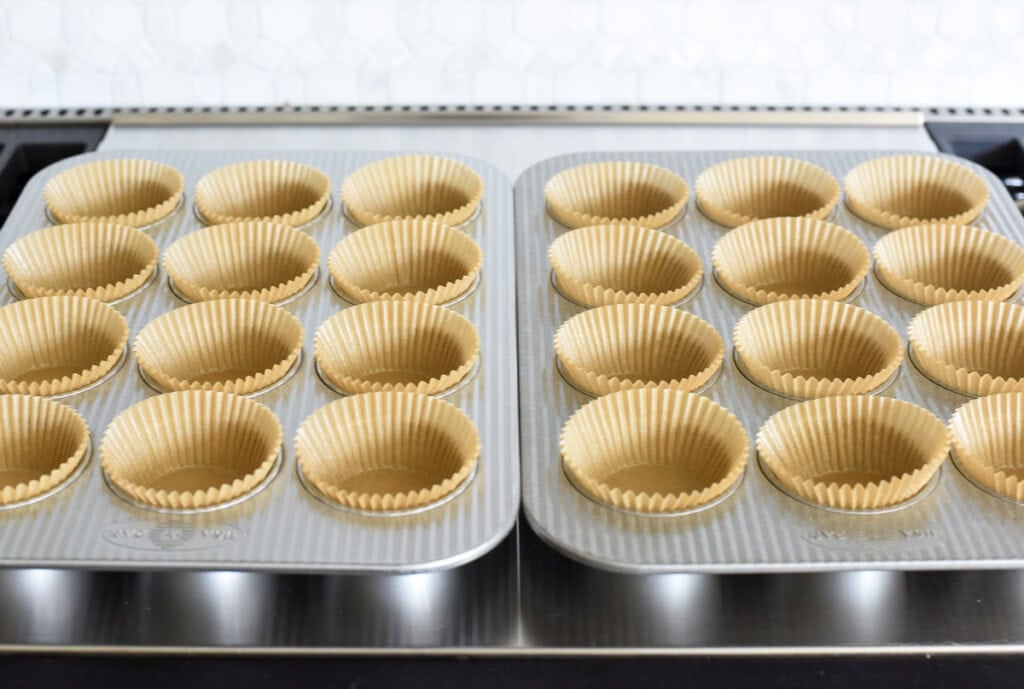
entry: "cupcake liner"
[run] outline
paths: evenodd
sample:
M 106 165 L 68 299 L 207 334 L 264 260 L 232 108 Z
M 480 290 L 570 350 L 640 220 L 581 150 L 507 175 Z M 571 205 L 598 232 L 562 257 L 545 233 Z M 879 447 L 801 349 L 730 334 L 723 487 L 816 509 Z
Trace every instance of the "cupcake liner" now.
M 325 321 L 317 331 L 314 340 L 315 358 L 325 376 L 340 390 L 349 394 L 396 390 L 432 395 L 449 390 L 468 376 L 479 358 L 479 336 L 473 324 L 463 316 L 443 307 L 417 302 L 387 301 L 368 303 L 345 309 Z
M 555 335 L 554 348 L 567 379 L 577 387 L 595 396 L 632 388 L 668 388 L 693 392 L 708 383 L 721 367 L 725 349 L 724 341 L 711 325 L 690 313 L 664 306 L 644 304 L 620 304 L 601 307 L 580 313 L 564 322 Z
M 548 180 L 544 192 L 549 212 L 558 222 L 570 228 L 577 228 L 595 225 L 618 224 L 638 225 L 650 228 L 660 228 L 675 219 L 684 210 L 689 194 L 687 184 L 679 175 L 667 169 L 645 163 L 621 161 L 609 161 L 581 165 L 562 171 Z
M 439 222 L 450 226 L 459 225 L 470 219 L 479 208 L 484 189 L 483 181 L 473 169 L 463 163 L 442 157 L 426 155 L 409 155 L 383 159 L 359 168 L 344 181 L 340 195 L 350 216 L 360 225 L 371 225 L 397 219 L 410 218 Z
M 645 388 L 613 392 L 587 404 L 571 416 L 560 435 L 560 450 L 566 471 L 581 490 L 600 502 L 623 509 L 648 513 L 680 512 L 706 505 L 722 495 L 739 480 L 745 468 L 749 451 L 749 441 L 742 425 L 730 411 L 707 398 L 678 390 L 659 388 Z
M 138 159 L 116 159 L 89 162 L 64 170 L 49 181 L 44 188 L 45 203 L 58 223 L 108 223 L 140 227 L 152 224 L 168 216 L 181 202 L 184 189 L 184 178 L 176 169 L 162 163 Z
M 221 299 L 184 306 L 158 316 L 143 328 L 135 339 L 133 349 L 141 369 L 157 387 L 165 391 L 184 390 L 214 390 L 246 395 L 262 390 L 281 380 L 294 365 L 301 351 L 304 335 L 301 321 L 283 309 L 261 301 L 245 299 Z
M 316 241 L 306 234 L 287 225 L 258 221 L 209 226 L 191 233 L 174 242 L 164 254 L 164 266 L 176 289 L 187 299 L 196 302 L 227 298 L 244 298 L 276 303 L 289 299 L 303 290 L 313 278 L 320 261 L 320 251 Z
M 926 375 L 942 385 L 965 394 L 978 396 L 1004 392 L 1024 392 L 1024 307 L 1014 304 L 986 301 L 962 301 L 937 305 L 920 312 L 909 324 L 908 338 L 916 366 Z
M 1024 392 L 997 394 L 979 398 L 962 405 L 953 415 L 949 425 L 958 464 L 973 481 L 989 491 L 1018 502 L 1024 502 L 1024 425 L 1020 422 L 1024 417 Z
M 712 166 L 702 172 L 695 183 L 695 192 L 701 211 L 714 222 L 729 227 L 736 227 L 756 220 L 780 217 L 803 217 L 822 220 L 834 209 L 840 198 L 840 186 L 834 177 L 822 168 L 802 160 L 777 156 L 759 156 L 727 160 Z
M 934 224 L 909 227 L 892 232 L 879 241 L 874 248 L 877 276 L 890 290 L 916 303 L 927 305 L 975 299 L 1002 301 L 1011 297 L 1024 283 L 1024 249 L 1005 237 L 981 228 L 946 224 Z
M 86 297 L 108 302 L 123 298 L 143 286 L 155 270 L 159 252 L 156 244 L 149 236 L 131 226 L 99 223 L 82 223 L 50 227 L 25 235 L 10 245 L 3 255 L 2 264 L 15 285 L 27 298 L 64 295 Z
M 279 160 L 258 160 L 235 163 L 216 169 L 199 180 L 195 190 L 195 203 L 204 220 L 211 225 L 249 221 L 263 221 L 295 226 L 304 225 L 317 217 L 327 204 L 331 190 L 331 180 L 321 171 L 298 162 Z
M 854 213 L 870 223 L 890 229 L 932 223 L 967 224 L 978 218 L 989 200 L 989 189 L 982 176 L 963 165 L 941 157 L 918 155 L 897 155 L 869 160 L 852 169 L 844 181 L 847 203 Z
M 54 490 L 70 478 L 85 458 L 89 443 L 89 430 L 84 419 L 72 408 L 44 398 L 25 395 L 2 395 L 0 401 L 0 505 L 8 506 L 27 501 Z
M 865 394 L 877 389 L 894 375 L 902 360 L 903 350 L 898 333 L 883 319 L 864 309 L 844 303 L 815 299 L 795 299 L 770 304 L 753 310 L 738 321 L 733 336 L 735 352 L 746 373 L 756 382 L 783 395 L 799 398 Z
M 479 245 L 465 233 L 435 222 L 419 219 L 402 219 L 369 226 L 351 233 L 334 247 L 328 257 L 328 268 L 335 283 L 352 301 L 363 302 L 390 300 L 407 300 L 441 305 L 462 296 L 472 287 L 482 266 L 483 256 Z
M 123 316 L 111 307 L 96 300 L 74 296 L 54 296 L 21 301 L 0 308 L 0 331 L 5 334 L 0 340 L 0 392 L 49 396 L 68 393 L 89 386 L 111 372 L 123 354 L 129 335 L 128 323 Z
M 620 303 L 675 304 L 693 292 L 700 283 L 703 271 L 699 257 L 688 245 L 666 233 L 634 225 L 603 225 L 577 229 L 562 235 L 549 246 L 548 255 L 559 288 L 565 296 L 579 304 L 589 307 Z
M 949 434 L 942 421 L 926 409 L 894 398 L 863 396 L 844 396 L 819 399 L 793 405 L 773 415 L 758 432 L 756 444 L 760 459 L 782 484 L 799 497 L 826 507 L 851 510 L 874 510 L 898 505 L 917 495 L 938 471 L 950 449 Z
M 756 221 L 736 228 L 717 241 L 712 254 L 712 262 L 721 285 L 735 296 L 749 303 L 760 305 L 793 298 L 816 298 L 841 301 L 849 297 L 863 281 L 870 267 L 870 254 L 862 242 L 852 233 L 839 226 L 820 220 L 802 217 L 782 217 Z
M 112 484 L 132 500 L 149 506 L 167 509 L 204 509 L 233 501 L 251 492 L 269 476 L 279 456 L 283 433 L 279 420 L 266 406 L 241 396 L 215 391 L 182 391 L 151 397 L 128 408 L 115 417 L 106 430 L 100 452 L 102 466 Z
M 300 425 L 295 440 L 296 457 L 303 475 L 326 498 L 348 508 L 378 512 L 416 509 L 442 500 L 467 480 L 477 463 L 481 446 L 478 432 L 470 418 L 458 408 L 442 400 L 409 392 L 391 391 L 369 393 L 339 399 L 317 410 Z

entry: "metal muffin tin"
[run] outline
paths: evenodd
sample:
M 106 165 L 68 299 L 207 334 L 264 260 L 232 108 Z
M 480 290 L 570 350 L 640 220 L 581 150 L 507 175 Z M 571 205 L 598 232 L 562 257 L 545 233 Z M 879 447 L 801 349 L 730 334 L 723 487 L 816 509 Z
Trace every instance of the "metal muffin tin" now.
M 710 257 L 714 243 L 729 230 L 703 216 L 692 192 L 698 174 L 716 162 L 748 155 L 781 155 L 803 159 L 823 167 L 841 181 L 855 164 L 896 151 L 698 151 L 689 152 L 583 153 L 551 158 L 528 169 L 516 182 L 517 279 L 524 511 L 534 529 L 548 543 L 572 558 L 606 569 L 636 573 L 683 572 L 720 573 L 828 571 L 860 569 L 929 570 L 1024 567 L 1024 507 L 992 496 L 971 483 L 949 462 L 927 489 L 903 508 L 864 515 L 831 511 L 798 501 L 775 486 L 760 468 L 753 445 L 758 428 L 774 413 L 795 402 L 753 385 L 737 368 L 732 355 L 732 331 L 737 320 L 754 307 L 727 294 L 713 277 Z M 647 516 L 606 507 L 580 493 L 565 476 L 559 456 L 559 435 L 570 414 L 592 399 L 568 386 L 557 371 L 552 341 L 559 324 L 583 310 L 559 295 L 552 285 L 546 248 L 567 230 L 545 212 L 544 185 L 551 176 L 571 166 L 604 160 L 642 161 L 671 169 L 685 177 L 692 193 L 684 214 L 662 230 L 687 242 L 700 256 L 706 274 L 695 298 L 680 306 L 711 323 L 728 343 L 721 377 L 702 393 L 731 410 L 742 422 L 752 442 L 748 467 L 735 493 L 712 508 L 676 516 Z M 915 402 L 947 421 L 955 409 L 971 399 L 931 383 L 906 357 L 896 378 L 881 394 Z M 870 271 L 866 286 L 847 300 L 885 318 L 906 339 L 907 324 L 923 308 L 891 293 Z M 976 224 L 1024 243 L 1024 219 L 993 174 L 968 161 L 956 159 L 984 176 L 992 191 L 988 207 Z M 841 202 L 828 220 L 853 231 L 870 248 L 889 231 L 861 221 Z
M 113 417 L 130 405 L 156 394 L 142 379 L 134 355 L 103 385 L 61 399 L 84 415 L 92 434 L 92 456 L 82 474 L 64 489 L 38 502 L 0 512 L 0 566 L 135 570 L 146 569 L 228 569 L 283 572 L 397 573 L 452 567 L 474 559 L 494 547 L 514 525 L 519 505 L 519 462 L 516 398 L 516 357 L 511 183 L 495 167 L 471 158 L 453 155 L 479 172 L 485 185 L 482 214 L 462 228 L 482 245 L 484 260 L 480 281 L 469 296 L 450 307 L 473 321 L 480 334 L 481 364 L 469 384 L 445 398 L 468 413 L 481 433 L 482 451 L 476 474 L 459 494 L 433 508 L 402 515 L 372 515 L 334 509 L 304 487 L 297 473 L 293 442 L 298 425 L 315 410 L 339 397 L 314 373 L 313 336 L 320 323 L 349 304 L 328 286 L 326 259 L 331 248 L 354 228 L 337 203 L 305 229 L 321 246 L 321 264 L 311 289 L 283 306 L 301 320 L 305 330 L 303 353 L 295 375 L 278 387 L 254 397 L 272 409 L 284 427 L 283 461 L 278 473 L 260 492 L 232 507 L 196 514 L 162 514 L 130 503 L 106 486 L 97 457 L 102 436 Z M 48 225 L 42 191 L 45 182 L 62 170 L 97 158 L 140 157 L 166 162 L 181 171 L 186 180 L 186 204 L 148 231 L 163 252 L 176 240 L 202 226 L 192 212 L 191 190 L 203 174 L 240 160 L 274 158 L 304 162 L 330 175 L 334 197 L 345 177 L 364 164 L 395 154 L 333 151 L 149 151 L 89 153 L 59 162 L 36 175 L 25 188 L 0 234 L 0 252 L 21 236 Z M 154 317 L 184 304 L 171 291 L 162 268 L 156 281 L 114 307 L 129 320 L 132 338 Z M 9 304 L 18 298 L 7 288 L 1 289 L 0 304 Z

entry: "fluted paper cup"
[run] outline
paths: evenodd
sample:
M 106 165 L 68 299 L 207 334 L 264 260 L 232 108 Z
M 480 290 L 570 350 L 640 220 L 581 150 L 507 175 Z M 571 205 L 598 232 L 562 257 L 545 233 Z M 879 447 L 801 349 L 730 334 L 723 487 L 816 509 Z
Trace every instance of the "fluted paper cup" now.
M 69 393 L 95 383 L 112 371 L 123 354 L 129 335 L 129 326 L 124 317 L 111 307 L 96 300 L 74 296 L 54 296 L 21 301 L 0 308 L 0 331 L 5 335 L 0 340 L 0 392 L 48 396 Z
M 949 424 L 953 445 L 959 465 L 973 481 L 992 492 L 1018 502 L 1024 502 L 1024 423 L 1024 392 L 995 394 L 973 400 L 956 410 Z
M 89 431 L 84 419 L 72 408 L 44 398 L 25 395 L 2 395 L 0 399 L 0 460 L 0 505 L 12 505 L 30 500 L 55 489 L 69 479 L 85 458 L 89 442 Z
M 1024 307 L 1014 304 L 976 300 L 940 304 L 920 312 L 909 324 L 908 337 L 916 366 L 925 374 L 942 385 L 965 394 L 978 396 L 1004 392 L 1024 392 Z
M 295 441 L 296 456 L 300 469 L 309 482 L 326 498 L 348 508 L 377 512 L 412 510 L 436 503 L 456 491 L 470 476 L 477 463 L 481 448 L 479 435 L 471 419 L 460 409 L 445 401 L 419 394 L 397 391 L 387 391 L 356 395 L 337 400 L 317 410 L 300 425 Z
M 683 391 L 663 388 L 641 388 L 611 393 L 589 403 L 573 414 L 563 428 L 560 443 L 561 453 L 566 470 L 579 488 L 597 501 L 623 509 L 648 513 L 670 513 L 698 508 L 721 496 L 741 478 L 749 452 L 749 441 L 741 423 L 730 411 L 707 398 Z
M 198 181 L 195 191 L 195 203 L 205 221 L 212 225 L 248 221 L 262 221 L 297 226 L 310 222 L 323 211 L 331 192 L 331 180 L 320 170 L 297 162 L 281 160 L 255 160 L 231 164 L 212 171 Z
M 924 408 L 894 398 L 856 395 L 818 399 L 791 406 L 773 415 L 758 432 L 756 444 L 761 461 L 789 491 L 804 499 L 827 507 L 851 510 L 872 510 L 895 506 L 912 498 L 922 490 L 940 468 L 950 449 L 949 433 L 941 420 Z
M 812 219 L 823 219 L 833 210 L 840 198 L 840 186 L 834 177 L 823 169 L 806 161 L 778 156 L 758 156 L 727 160 L 712 166 L 702 172 L 695 183 L 695 191 L 701 211 L 714 222 L 729 227 L 736 227 L 756 220 L 780 217 L 804 217 Z
M 174 242 L 164 255 L 164 267 L 179 292 L 188 299 L 195 302 L 226 298 L 245 298 L 274 303 L 286 300 L 302 291 L 312 279 L 320 260 L 320 250 L 315 240 L 305 233 L 283 224 L 254 221 L 209 226 L 191 233 Z
M 353 301 L 411 300 L 435 304 L 443 304 L 458 298 L 470 290 L 482 267 L 483 255 L 478 244 L 465 233 L 442 224 L 422 219 L 402 219 L 369 226 L 351 233 L 334 247 L 328 257 L 328 268 L 335 283 Z
M 175 168 L 162 163 L 139 159 L 114 159 L 93 161 L 64 170 L 49 181 L 44 188 L 44 199 L 54 218 L 61 223 L 112 223 L 139 227 L 152 224 L 168 216 L 180 203 L 184 189 L 184 178 Z
M 270 475 L 280 453 L 283 433 L 279 420 L 266 406 L 242 396 L 216 391 L 190 390 L 151 397 L 128 408 L 116 416 L 106 429 L 100 452 L 102 466 L 111 482 L 132 500 L 152 507 L 187 510 L 211 508 L 252 493 Z
M 694 391 L 709 382 L 722 365 L 725 348 L 723 339 L 710 324 L 692 314 L 666 306 L 643 304 L 619 304 L 600 307 L 580 313 L 564 322 L 555 335 L 554 348 L 562 367 L 563 374 L 577 387 L 595 396 L 626 389 L 655 387 Z
M 684 179 L 677 174 L 664 168 L 640 162 L 609 161 L 581 165 L 562 171 L 548 180 L 544 192 L 549 212 L 560 223 L 570 228 L 612 224 L 638 225 L 650 228 L 658 228 L 668 224 L 682 213 L 689 195 L 689 189 Z
M 874 252 L 878 276 L 889 289 L 914 302 L 926 305 L 976 299 L 1002 301 L 1011 297 L 1024 283 L 1024 249 L 1005 237 L 981 228 L 946 224 L 932 224 L 904 228 L 888 234 L 875 245 Z
M 473 169 L 463 163 L 443 157 L 427 155 L 408 155 L 383 159 L 359 168 L 344 181 L 340 195 L 350 216 L 360 225 L 371 225 L 393 220 L 412 218 L 453 226 L 463 224 L 475 214 L 481 202 L 484 190 L 483 181 Z
M 989 188 L 981 176 L 965 166 L 951 160 L 934 156 L 916 155 L 898 155 L 869 160 L 853 168 L 847 176 L 844 183 L 848 205 L 854 213 L 873 224 L 890 229 L 931 223 L 966 224 L 978 218 L 989 200 Z
M 721 285 L 736 297 L 753 304 L 763 304 L 794 298 L 817 298 L 841 301 L 849 297 L 863 281 L 870 267 L 870 254 L 862 242 L 851 232 L 829 222 L 803 217 L 784 217 L 755 221 L 735 228 L 718 241 L 712 253 L 712 261 Z
M 800 398 L 863 394 L 873 392 L 894 375 L 902 360 L 903 350 L 899 335 L 886 321 L 865 309 L 840 302 L 815 299 L 797 299 L 773 303 L 751 311 L 737 322 L 733 338 L 736 355 L 748 375 L 759 384 L 783 395 Z
M 479 357 L 479 337 L 476 329 L 468 319 L 448 309 L 430 304 L 402 301 L 385 301 L 358 305 L 341 311 L 324 322 L 317 331 L 314 340 L 315 357 L 327 379 L 345 393 L 354 394 L 379 391 L 397 390 L 432 395 L 449 390 L 468 376 Z
M 562 235 L 549 246 L 548 255 L 559 288 L 565 296 L 579 304 L 590 307 L 621 303 L 642 303 L 672 305 L 684 299 L 696 289 L 704 272 L 698 255 L 685 243 L 663 232 L 634 225 L 602 225 L 577 229 Z

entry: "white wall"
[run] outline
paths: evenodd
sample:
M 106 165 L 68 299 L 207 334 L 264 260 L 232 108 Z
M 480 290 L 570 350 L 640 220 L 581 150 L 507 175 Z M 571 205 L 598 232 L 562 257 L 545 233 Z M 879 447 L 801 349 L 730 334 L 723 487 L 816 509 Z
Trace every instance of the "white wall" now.
M 540 103 L 834 104 L 1024 106 L 1024 1 L 1020 0 L 561 0 L 355 0 L 340 2 L 309 0 L 0 0 L 0 107 L 299 104 Z

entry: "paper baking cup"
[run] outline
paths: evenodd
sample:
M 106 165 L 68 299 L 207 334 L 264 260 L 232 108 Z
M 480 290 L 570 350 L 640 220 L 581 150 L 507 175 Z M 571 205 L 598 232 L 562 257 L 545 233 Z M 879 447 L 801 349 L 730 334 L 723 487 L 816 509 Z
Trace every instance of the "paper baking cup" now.
M 154 385 L 164 391 L 187 390 L 214 390 L 246 395 L 262 390 L 281 380 L 294 366 L 300 354 L 303 341 L 303 329 L 300 320 L 281 308 L 265 302 L 247 299 L 220 299 L 185 306 L 158 316 L 143 328 L 135 339 L 133 349 L 141 369 Z
M 410 155 L 389 158 L 374 162 L 357 170 L 344 181 L 341 190 L 341 197 L 350 216 L 360 225 L 371 225 L 395 219 L 414 218 L 438 222 L 452 226 L 464 223 L 477 212 L 483 195 L 484 187 L 482 179 L 472 168 L 460 162 L 442 157 L 425 155 Z
M 153 274 L 156 267 L 159 252 L 156 244 L 149 236 L 131 226 L 99 223 L 83 223 L 54 226 L 27 234 L 13 243 L 3 255 L 2 263 L 13 283 L 23 295 L 30 298 L 48 296 L 71 295 L 91 298 L 106 302 L 118 300 L 140 289 Z
M 870 267 L 870 254 L 862 242 L 852 233 L 836 225 L 820 220 L 801 217 L 783 217 L 751 222 L 729 232 L 717 242 L 712 253 L 712 263 L 719 281 L 725 289 L 743 301 L 754 304 L 763 304 L 794 298 L 817 298 L 841 301 L 849 297 L 863 281 Z
M 544 192 L 549 212 L 558 222 L 570 228 L 609 224 L 625 224 L 656 228 L 667 225 L 684 210 L 689 194 L 688 186 L 682 177 L 667 169 L 645 163 L 621 161 L 611 161 L 581 165 L 562 171 L 548 180 Z
M 320 261 L 320 250 L 315 240 L 305 233 L 283 224 L 256 221 L 209 226 L 191 233 L 174 242 L 164 255 L 164 266 L 178 293 L 194 302 L 225 298 L 245 298 L 274 303 L 284 301 L 300 293 L 312 280 Z
M 138 227 L 150 225 L 168 216 L 181 203 L 184 187 L 184 178 L 176 169 L 162 163 L 138 159 L 116 159 L 90 162 L 67 169 L 51 179 L 44 188 L 44 197 L 51 214 L 59 223 L 81 223 L 88 222 L 122 224 Z
M 256 489 L 270 474 L 280 454 L 283 434 L 280 422 L 266 406 L 244 397 L 224 392 L 203 390 L 175 392 L 152 397 L 129 407 L 114 418 L 104 433 L 100 454 L 102 466 L 112 484 L 131 500 L 157 508 L 191 510 L 208 508 L 234 501 Z
M 64 394 L 89 386 L 113 371 L 124 351 L 129 335 L 129 327 L 124 317 L 111 307 L 96 300 L 74 296 L 55 296 L 21 301 L 0 308 L 0 331 L 4 334 L 0 341 L 0 391 L 44 396 Z
M 219 224 L 258 220 L 296 226 L 310 222 L 322 212 L 329 199 L 331 188 L 330 179 L 321 171 L 298 162 L 279 160 L 256 160 L 236 163 L 219 168 L 200 179 L 195 190 L 195 203 L 204 220 L 209 224 Z
M 327 499 L 347 508 L 376 512 L 412 510 L 438 502 L 454 492 L 467 480 L 477 463 L 481 447 L 477 429 L 465 413 L 450 403 L 423 395 L 398 391 L 376 392 L 339 399 L 317 410 L 300 425 L 295 440 L 296 457 L 302 474 Z
M 778 217 L 804 217 L 821 220 L 833 210 L 840 198 L 840 186 L 834 177 L 822 168 L 802 160 L 776 156 L 740 158 L 724 161 L 706 169 L 699 175 L 695 184 L 695 191 L 701 211 L 714 222 L 729 227 L 734 227 L 757 220 Z
M 565 321 L 555 334 L 554 347 L 564 375 L 573 385 L 594 396 L 635 388 L 670 388 L 693 392 L 708 383 L 721 367 L 725 349 L 724 341 L 711 325 L 690 313 L 664 306 L 645 304 L 620 304 L 601 307 L 583 312 Z
M 85 458 L 89 443 L 89 430 L 83 418 L 72 408 L 44 398 L 25 395 L 0 395 L 0 502 L 0 506 L 9 506 L 28 501 L 54 490 L 70 479 Z
M 989 188 L 981 176 L 963 165 L 944 158 L 918 155 L 901 155 L 873 159 L 856 166 L 847 176 L 844 183 L 847 202 L 852 211 L 865 220 L 879 226 L 893 229 L 908 226 L 935 223 L 964 224 L 974 221 L 981 213 L 989 199 Z
M 1011 297 L 1024 283 L 1024 249 L 1001 235 L 976 227 L 945 224 L 932 224 L 905 228 L 888 234 L 875 245 L 874 252 L 878 277 L 889 289 L 916 303 L 927 305 L 975 299 L 1002 301 Z
M 959 466 L 970 479 L 985 489 L 1014 501 L 1024 502 L 1024 423 L 1024 393 L 1002 393 L 974 399 L 957 409 L 949 423 L 955 456 Z
M 560 446 L 565 469 L 578 488 L 598 501 L 622 509 L 648 513 L 667 513 L 691 510 L 707 504 L 724 494 L 743 474 L 749 452 L 749 441 L 741 423 L 724 407 L 704 397 L 679 390 L 660 388 L 645 388 L 614 392 L 589 403 L 573 414 L 563 428 Z
M 479 274 L 484 259 L 479 245 L 465 233 L 433 221 L 418 219 L 401 219 L 369 226 L 351 233 L 334 247 L 328 257 L 328 267 L 334 283 L 354 302 L 365 302 L 397 299 L 443 304 L 458 298 L 470 290 Z
M 978 396 L 1004 392 L 1024 392 L 1024 307 L 1008 303 L 985 301 L 961 301 L 933 306 L 919 313 L 909 324 L 908 336 L 914 363 L 922 372 L 936 382 L 961 393 Z
M 921 491 L 940 468 L 950 449 L 949 434 L 942 421 L 926 409 L 894 398 L 866 396 L 842 396 L 814 400 L 791 406 L 773 415 L 758 432 L 756 444 L 761 461 L 785 488 L 801 498 L 826 507 L 848 510 L 877 510 L 906 502 Z
M 771 390 L 790 397 L 801 398 L 864 394 L 876 390 L 894 375 L 902 360 L 903 351 L 899 335 L 886 321 L 865 309 L 840 302 L 815 299 L 799 299 L 778 302 L 757 308 L 739 320 L 734 331 L 733 341 L 738 362 L 753 381 Z
M 590 307 L 620 303 L 674 304 L 683 300 L 694 291 L 700 282 L 703 270 L 699 257 L 688 245 L 666 233 L 634 225 L 604 225 L 578 229 L 562 235 L 549 246 L 548 255 L 559 290 L 567 297 L 578 304 Z
M 363 304 L 342 310 L 324 322 L 317 331 L 314 340 L 315 357 L 325 377 L 341 391 L 350 394 L 394 390 L 431 395 L 449 390 L 469 375 L 479 357 L 479 337 L 476 329 L 468 319 L 444 307 L 417 302 L 387 301 Z

